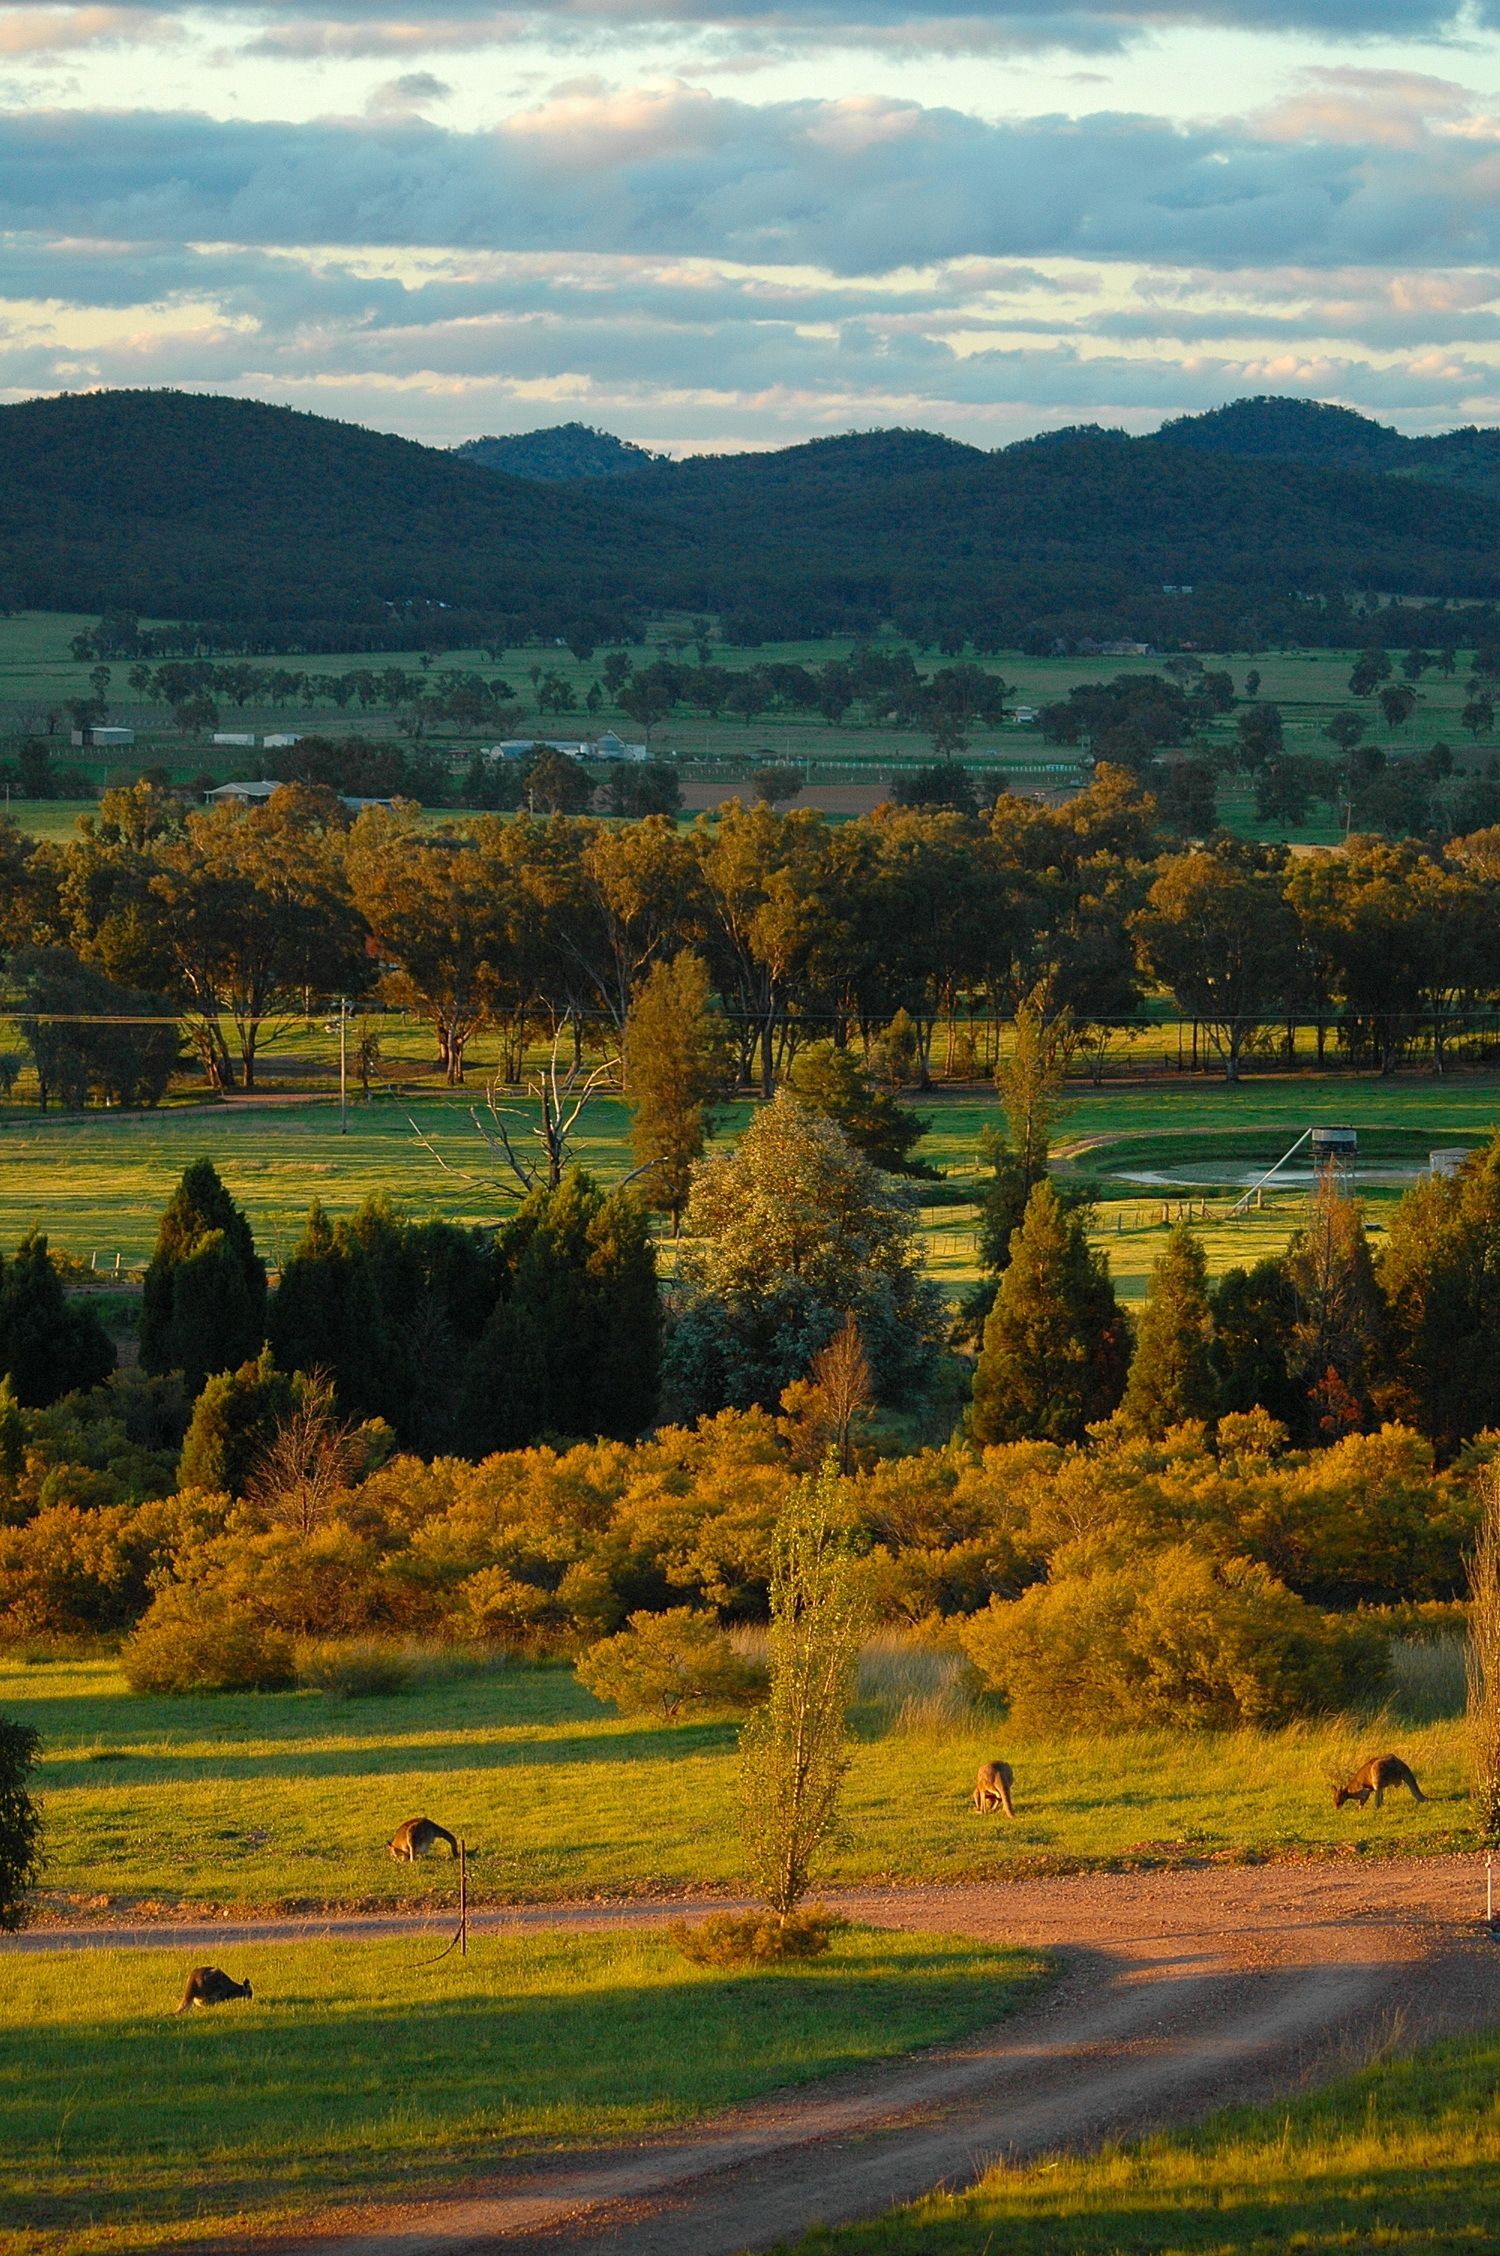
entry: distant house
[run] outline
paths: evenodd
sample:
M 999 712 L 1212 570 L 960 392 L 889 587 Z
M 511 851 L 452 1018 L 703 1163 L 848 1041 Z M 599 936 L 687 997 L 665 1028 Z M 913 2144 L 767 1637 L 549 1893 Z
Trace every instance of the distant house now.
M 261 742 L 264 749 L 286 749 L 293 748 L 301 742 L 301 735 L 294 733 L 275 733 L 265 735 Z
M 1030 705 L 1018 705 L 1008 710 L 1007 718 L 1016 726 L 1028 726 L 1036 723 L 1038 716 L 1038 709 Z
M 257 742 L 254 733 L 215 732 L 211 738 L 211 743 L 218 747 L 253 748 Z
M 207 805 L 233 804 L 247 806 L 264 804 L 281 785 L 278 781 L 264 779 L 257 781 L 231 781 L 208 790 L 203 796 Z
M 479 748 L 481 756 L 509 760 L 524 759 L 546 747 L 573 759 L 585 762 L 612 760 L 645 761 L 648 757 L 647 745 L 626 743 L 614 731 L 605 731 L 598 738 L 586 740 L 564 740 L 546 737 L 507 740 Z
M 285 787 L 282 781 L 271 779 L 229 781 L 204 793 L 204 803 L 211 806 L 220 805 L 258 806 L 265 804 L 276 791 Z M 395 803 L 391 799 L 347 795 L 341 796 L 340 803 L 352 815 L 374 807 L 390 807 Z
M 133 746 L 136 740 L 135 731 L 130 728 L 95 723 L 73 728 L 71 734 L 72 746 L 81 748 L 86 746 L 107 747 Z

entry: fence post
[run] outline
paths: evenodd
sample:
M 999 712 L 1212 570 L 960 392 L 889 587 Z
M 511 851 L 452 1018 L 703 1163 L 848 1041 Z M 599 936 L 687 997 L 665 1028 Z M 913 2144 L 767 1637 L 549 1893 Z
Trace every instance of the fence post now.
M 460 1955 L 466 1958 L 468 1933 L 468 1909 L 466 1843 L 462 1838 L 459 1845 L 460 1877 Z

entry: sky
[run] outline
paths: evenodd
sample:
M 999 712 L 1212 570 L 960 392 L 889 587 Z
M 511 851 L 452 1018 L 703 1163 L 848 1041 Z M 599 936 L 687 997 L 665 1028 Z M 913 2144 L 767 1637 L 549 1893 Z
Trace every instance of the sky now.
M 1141 430 L 1250 392 L 1335 400 L 1416 433 L 1500 420 L 1500 0 L 739 0 L 561 0 L 369 0 L 37 1 L 0 11 L 0 401 L 102 386 L 179 386 L 294 405 L 442 445 L 577 419 L 672 453 L 780 445 L 841 430 L 915 424 L 988 446 L 1081 421 Z

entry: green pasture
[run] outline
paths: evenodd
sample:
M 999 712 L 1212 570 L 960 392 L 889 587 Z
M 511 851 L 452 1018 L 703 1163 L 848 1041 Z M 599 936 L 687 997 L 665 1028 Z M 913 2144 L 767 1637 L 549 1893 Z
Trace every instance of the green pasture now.
M 838 1937 L 827 1959 L 781 1968 L 708 1972 L 686 1964 L 664 1936 L 476 1936 L 467 1957 L 420 1965 L 437 1947 L 419 1938 L 320 1941 L 187 1951 L 8 1958 L 0 1991 L 0 2250 L 7 2256 L 126 2256 L 279 2225 L 356 2200 L 415 2198 L 520 2156 L 636 2138 L 750 2097 L 950 2038 L 1012 2010 L 1042 1972 L 1035 1956 L 959 1940 L 853 1930 Z M 193 1957 L 218 1959 L 254 1990 L 252 2001 L 170 2019 Z
M 1266 2106 L 1224 2112 L 1193 2132 L 1157 2136 L 1091 2157 L 1059 2156 L 1034 2165 L 996 2170 L 965 2195 L 937 2195 L 871 2223 L 813 2233 L 783 2256 L 1025 2256 L 1324 2256 L 1379 2250 L 1387 2256 L 1478 2256 L 1494 2247 L 1500 2200 L 1500 2035 L 1490 2032 L 1377 2063 L 1319 2090 Z
M 159 1214 L 186 1164 L 207 1155 L 250 1216 L 259 1246 L 274 1268 L 292 1250 L 314 1198 L 336 1216 L 352 1211 L 370 1192 L 386 1194 L 413 1214 L 484 1225 L 512 1212 L 516 1197 L 475 1130 L 470 1108 L 483 1102 L 485 1051 L 480 1045 L 469 1091 L 401 1097 L 390 1090 L 406 1071 L 431 1073 L 430 1045 L 424 1031 L 407 1023 L 384 1035 L 386 1088 L 367 1104 L 355 1092 L 342 1136 L 337 1101 L 275 1094 L 275 1081 L 314 1074 L 327 1085 L 332 1046 L 321 1028 L 300 1031 L 267 1068 L 268 1100 L 198 1100 L 188 1091 L 155 1113 L 40 1114 L 31 1104 L 0 1108 L 0 1249 L 38 1225 L 59 1249 L 102 1270 L 131 1269 L 149 1258 Z M 1232 1216 L 1243 1186 L 1273 1165 L 1307 1125 L 1349 1123 L 1360 1129 L 1362 1173 L 1354 1179 L 1376 1231 L 1434 1148 L 1486 1141 L 1500 1119 L 1500 1076 L 1478 1073 L 1408 1079 L 1308 1074 L 1252 1078 L 1233 1089 L 1207 1077 L 1132 1087 L 1071 1085 L 1057 1145 L 1061 1174 L 1086 1181 L 1098 1199 L 1093 1229 L 1125 1298 L 1138 1298 L 1169 1226 L 1190 1205 L 1214 1274 L 1281 1249 L 1306 1214 L 1307 1174 L 1267 1190 L 1263 1207 Z M 935 1090 L 916 1102 L 932 1126 L 920 1149 L 945 1180 L 914 1187 L 931 1272 L 954 1295 L 974 1284 L 980 1137 L 1000 1117 L 992 1097 Z M 605 1183 L 629 1168 L 625 1105 L 601 1096 L 586 1112 L 575 1155 Z M 745 1103 L 726 1111 L 717 1140 L 733 1141 L 751 1114 Z M 520 1132 L 530 1109 L 517 1098 Z
M 1333 711 L 1356 705 L 1371 716 L 1370 739 L 1395 755 L 1420 755 L 1439 739 L 1449 742 L 1461 771 L 1485 763 L 1500 739 L 1472 742 L 1460 726 L 1469 653 L 1462 652 L 1454 675 L 1424 674 L 1414 717 L 1399 731 L 1388 731 L 1374 701 L 1353 701 L 1347 689 L 1351 652 L 1299 651 L 1204 656 L 1206 665 L 1227 667 L 1241 695 L 1248 671 L 1259 671 L 1259 699 L 1280 705 L 1293 752 L 1331 754 L 1321 730 Z M 677 712 L 656 729 L 652 749 L 661 756 L 734 775 L 759 756 L 813 765 L 828 779 L 854 781 L 930 755 L 924 732 L 828 722 L 804 715 L 762 714 L 747 721 Z M 70 637 L 95 621 L 66 614 L 23 613 L 0 619 L 0 732 L 38 731 L 64 698 L 89 693 L 88 668 L 68 653 Z M 603 650 L 581 663 L 564 649 L 538 645 L 506 652 L 498 661 L 477 650 L 435 654 L 434 670 L 476 671 L 508 680 L 526 712 L 522 727 L 565 736 L 592 725 L 582 702 L 602 667 Z M 138 729 L 137 746 L 88 759 L 73 751 L 62 728 L 53 740 L 54 757 L 104 780 L 114 770 L 162 762 L 183 780 L 206 768 L 224 776 L 247 774 L 257 764 L 254 752 L 183 737 L 158 709 L 141 706 L 127 686 L 128 661 L 112 666 L 110 719 Z M 1015 704 L 1041 705 L 1065 695 L 1072 684 L 1160 670 L 1163 657 L 1036 658 L 1011 650 L 987 662 L 1013 688 Z M 257 732 L 292 727 L 324 733 L 394 734 L 395 715 L 299 705 L 223 709 L 219 727 Z M 1045 783 L 1044 767 L 1072 756 L 1044 742 L 1034 727 L 976 731 L 968 758 L 977 766 L 1014 772 L 1017 783 Z M 1288 836 L 1305 843 L 1331 843 L 1340 833 L 1332 813 L 1321 805 L 1294 831 L 1258 822 L 1246 780 L 1230 777 L 1221 788 L 1221 819 L 1246 836 Z M 713 662 L 736 671 L 771 663 L 822 664 L 853 649 L 848 637 L 737 650 L 713 644 Z M 360 652 L 250 661 L 320 675 L 397 665 L 418 671 L 420 654 Z M 573 714 L 545 717 L 533 706 L 532 666 L 567 679 L 579 703 Z M 639 665 L 661 655 L 694 657 L 682 644 L 688 622 L 670 618 L 653 623 L 646 645 L 630 652 Z M 485 735 L 471 732 L 440 744 L 457 758 Z M 1227 744 L 1235 733 L 1231 714 L 1205 740 Z M 934 651 L 916 653 L 923 671 L 950 663 Z M 49 822 L 45 812 L 17 809 L 30 828 Z M 621 714 L 607 705 L 598 718 L 625 727 Z M 910 647 L 897 636 L 875 638 L 892 649 Z
M 470 1842 L 472 1884 L 480 1901 L 544 1901 L 740 1885 L 734 1721 L 622 1719 L 592 1700 L 565 1666 L 493 1666 L 427 1682 L 400 1694 L 354 1699 L 310 1691 L 175 1698 L 133 1696 L 108 1658 L 24 1661 L 0 1660 L 0 1712 L 40 1731 L 50 1901 L 88 1908 L 399 1906 L 451 1901 L 454 1883 L 445 1859 L 397 1865 L 384 1846 L 404 1818 L 427 1813 Z M 829 1881 L 965 1881 L 1056 1869 L 1228 1856 L 1449 1848 L 1466 1837 L 1461 1669 L 1441 1644 L 1391 1684 L 1371 1684 L 1371 1714 L 1258 1733 L 1137 1732 L 1109 1737 L 1027 1738 L 962 1690 L 956 1657 L 871 1650 L 858 1707 L 842 1844 L 826 1869 Z M 1382 1812 L 1334 1811 L 1330 1787 L 1393 1740 L 1414 1766 L 1430 1801 L 1391 1800 Z M 976 1767 L 1000 1750 L 1016 1768 L 1017 1821 L 978 1818 L 969 1799 Z

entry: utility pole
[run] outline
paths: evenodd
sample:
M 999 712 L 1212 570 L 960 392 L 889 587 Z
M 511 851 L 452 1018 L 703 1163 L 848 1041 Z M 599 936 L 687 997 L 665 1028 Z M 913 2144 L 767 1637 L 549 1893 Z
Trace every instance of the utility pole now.
M 347 1028 L 350 1012 L 347 997 L 341 996 L 338 1002 L 337 1026 L 339 1035 L 340 1136 L 347 1136 L 348 1130 L 347 1115 Z M 332 1032 L 334 1027 L 330 1023 L 325 1030 Z

